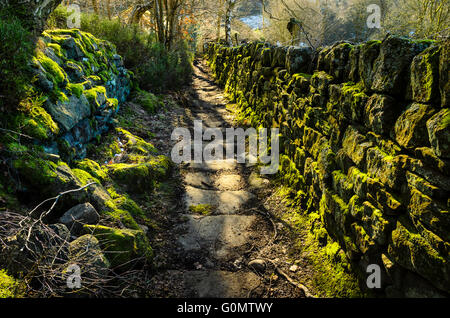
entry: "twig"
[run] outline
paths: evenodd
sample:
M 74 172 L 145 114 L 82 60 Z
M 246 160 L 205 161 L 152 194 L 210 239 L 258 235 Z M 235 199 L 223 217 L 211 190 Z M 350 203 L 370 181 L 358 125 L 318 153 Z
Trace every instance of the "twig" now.
M 0 128 L 0 131 L 9 132 L 23 137 L 33 140 L 36 139 L 32 137 L 18 132 L 16 131 L 11 130 L 3 128 Z
M 277 265 L 273 260 L 269 259 L 264 259 L 269 262 L 274 266 L 276 271 L 282 276 L 290 283 L 294 286 L 302 290 L 307 298 L 315 298 L 315 296 L 311 294 L 308 288 L 304 285 L 298 282 L 293 279 L 287 274 L 277 266 Z

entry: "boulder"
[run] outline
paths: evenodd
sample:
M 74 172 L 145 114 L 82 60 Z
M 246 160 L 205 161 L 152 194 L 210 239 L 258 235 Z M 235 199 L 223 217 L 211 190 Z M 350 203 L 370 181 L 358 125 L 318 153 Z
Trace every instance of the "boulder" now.
M 132 266 L 134 262 L 139 260 L 151 262 L 153 258 L 153 251 L 145 234 L 142 230 L 119 229 L 102 226 L 84 225 L 83 229 L 84 233 L 91 234 L 97 238 L 107 257 L 110 263 L 112 268 L 122 267 L 121 268 Z
M 433 149 L 434 153 L 439 157 L 448 159 L 450 156 L 450 108 L 445 108 L 447 109 L 443 109 L 427 121 L 427 125 L 429 140 Z
M 408 83 L 404 78 L 409 78 L 410 65 L 414 56 L 426 48 L 424 45 L 414 43 L 414 42 L 408 39 L 395 36 L 390 36 L 382 42 L 379 55 L 374 64 L 374 69 L 373 82 L 371 88 L 373 91 L 395 96 L 404 97 Z
M 62 101 L 58 100 L 55 104 L 49 100 L 46 101 L 45 107 L 52 117 L 60 126 L 60 127 L 65 129 L 65 131 L 70 131 L 74 127 L 81 121 L 91 115 L 91 108 L 87 99 L 83 94 L 78 98 L 77 96 L 73 95 Z
M 450 40 L 447 40 L 442 44 L 441 49 L 439 63 L 439 86 L 441 97 L 441 101 L 442 107 L 448 107 L 450 104 L 450 80 L 449 76 L 450 72 Z
M 370 41 L 361 45 L 360 50 L 358 68 L 359 76 L 363 82 L 366 89 L 371 89 L 372 85 L 372 81 L 374 73 L 374 63 L 378 56 L 380 51 L 381 41 Z
M 67 211 L 59 220 L 63 224 L 67 226 L 70 230 L 72 234 L 77 235 L 82 229 L 84 224 L 94 225 L 98 223 L 99 219 L 99 215 L 93 206 L 89 203 L 85 203 L 76 206 Z
M 440 46 L 432 46 L 421 53 L 414 58 L 411 64 L 411 87 L 413 100 L 417 102 L 424 103 L 438 102 L 440 98 L 439 89 L 439 66 Z
M 285 66 L 288 71 L 291 75 L 297 73 L 308 73 L 312 60 L 312 49 L 308 47 L 296 48 L 298 47 L 289 47 L 287 50 Z
M 391 259 L 405 268 L 420 275 L 427 280 L 431 284 L 444 291 L 450 290 L 450 267 L 449 256 L 442 255 L 431 246 L 417 231 L 407 218 L 402 217 L 397 223 L 397 227 L 392 233 L 392 238 L 388 248 L 388 254 Z
M 104 255 L 99 242 L 95 236 L 88 234 L 86 234 L 71 242 L 69 246 L 69 254 L 70 262 L 73 263 L 79 264 L 82 272 L 90 278 L 94 278 L 100 276 L 105 276 L 108 272 L 110 266 L 110 262 L 108 260 Z
M 420 147 L 429 146 L 428 134 L 426 125 L 427 121 L 435 112 L 433 108 L 426 104 L 412 103 L 407 109 L 398 119 L 395 125 L 395 139 L 399 145 L 408 149 L 412 149 Z
M 373 94 L 370 98 L 365 106 L 364 113 L 364 122 L 367 127 L 377 134 L 388 135 L 392 128 L 398 115 L 401 111 L 401 108 L 398 102 L 390 96 L 378 94 Z

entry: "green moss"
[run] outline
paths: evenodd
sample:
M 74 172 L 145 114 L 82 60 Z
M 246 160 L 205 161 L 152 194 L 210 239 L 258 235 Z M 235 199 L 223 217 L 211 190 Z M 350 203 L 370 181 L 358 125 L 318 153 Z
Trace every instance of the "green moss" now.
M 117 128 L 116 131 L 126 139 L 126 143 L 125 145 L 128 151 L 134 153 L 143 155 L 147 155 L 156 153 L 156 149 L 152 144 L 147 142 L 141 138 L 137 136 L 133 135 L 133 134 L 126 130 L 121 128 Z
M 29 156 L 25 156 L 21 158 L 13 161 L 14 168 L 18 170 L 22 176 L 28 183 L 38 188 L 47 186 L 52 183 L 53 183 L 57 176 L 56 170 L 58 165 L 50 161 L 46 161 L 40 158 L 33 157 Z
M 202 204 L 198 205 L 193 205 L 189 207 L 189 211 L 192 213 L 205 215 L 205 216 L 209 215 L 214 211 L 214 207 L 212 205 L 206 204 Z
M 64 57 L 63 52 L 63 50 L 62 50 L 60 45 L 55 43 L 50 43 L 48 44 L 47 45 L 47 46 L 53 49 L 53 50 L 59 58 L 63 58 Z
M 153 251 L 148 240 L 143 231 L 118 229 L 102 226 L 97 226 L 85 225 L 83 230 L 87 233 L 92 233 L 99 241 L 102 247 L 105 251 L 105 255 L 111 263 L 112 267 L 129 266 L 133 264 L 128 264 L 134 260 L 141 259 L 151 262 L 153 258 Z
M 83 186 L 88 184 L 94 182 L 100 185 L 101 185 L 101 182 L 97 179 L 92 176 L 87 172 L 83 170 L 79 169 L 72 169 L 73 174 L 80 180 Z
M 115 98 L 108 98 L 107 101 L 108 108 L 117 109 L 119 104 L 118 100 Z
M 106 90 L 104 86 L 97 86 L 85 91 L 84 94 L 88 100 L 91 104 L 92 105 L 96 106 L 97 108 L 101 106 L 99 102 L 99 98 L 98 95 L 104 95 L 104 99 L 106 100 Z
M 136 97 L 136 99 L 137 103 L 141 105 L 147 112 L 151 114 L 155 113 L 158 109 L 164 106 L 164 103 L 161 101 L 162 100 L 153 94 L 145 91 L 139 91 Z
M 84 89 L 84 85 L 81 83 L 78 84 L 70 83 L 67 86 L 67 90 L 72 94 L 79 98 L 80 98 L 83 93 Z
M 85 171 L 92 175 L 95 178 L 99 180 L 105 181 L 108 177 L 107 173 L 107 169 L 106 169 L 102 167 L 96 162 L 92 160 L 88 159 L 84 159 L 84 160 L 76 162 L 75 164 L 77 168 Z
M 54 122 L 52 118 L 42 106 L 41 108 L 42 103 L 40 102 L 38 103 L 31 103 L 29 108 L 23 113 L 21 113 L 15 117 L 14 122 L 15 127 L 20 127 L 23 133 L 39 140 L 43 141 L 51 138 L 59 133 L 59 129 L 58 125 Z
M 37 59 L 45 70 L 51 75 L 55 82 L 54 84 L 58 85 L 58 86 L 66 82 L 67 82 L 67 76 L 62 68 L 55 62 L 51 59 L 46 56 L 41 52 L 38 52 L 37 57 Z
M 25 288 L 24 283 L 8 275 L 6 271 L 4 270 L 0 270 L 0 299 L 3 298 L 21 298 L 25 296 L 24 292 Z
M 138 206 L 136 202 L 129 198 L 129 196 L 127 195 L 118 194 L 115 189 L 115 188 L 110 187 L 108 191 L 114 202 L 114 203 L 119 209 L 128 211 L 133 217 L 138 217 L 145 218 L 145 215 L 143 210 Z

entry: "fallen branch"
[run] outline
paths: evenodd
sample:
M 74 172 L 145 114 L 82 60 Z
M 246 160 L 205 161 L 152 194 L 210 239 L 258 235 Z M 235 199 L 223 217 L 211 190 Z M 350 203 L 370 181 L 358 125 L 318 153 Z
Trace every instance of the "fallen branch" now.
M 269 259 L 264 259 L 269 262 L 274 266 L 276 271 L 282 276 L 290 283 L 294 286 L 302 290 L 307 298 L 315 298 L 315 296 L 311 294 L 308 288 L 304 285 L 298 282 L 291 278 L 291 277 L 278 267 L 278 266 L 273 260 Z

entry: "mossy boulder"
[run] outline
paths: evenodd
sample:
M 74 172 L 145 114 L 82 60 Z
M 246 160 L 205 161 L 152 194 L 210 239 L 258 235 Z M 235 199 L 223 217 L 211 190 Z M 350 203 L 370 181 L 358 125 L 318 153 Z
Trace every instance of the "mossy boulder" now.
M 364 122 L 367 127 L 377 134 L 381 134 L 388 135 L 392 128 L 398 115 L 401 111 L 401 107 L 397 101 L 391 97 L 387 95 L 377 94 L 373 94 L 370 98 L 365 106 L 364 113 Z
M 366 94 L 362 85 L 360 83 L 356 84 L 349 82 L 343 85 L 341 93 L 341 97 L 340 102 L 338 105 L 338 110 L 349 120 L 360 122 L 362 121 L 364 112 L 365 106 L 369 98 Z
M 139 193 L 144 193 L 152 190 L 156 181 L 160 180 L 166 176 L 171 166 L 170 160 L 164 156 L 159 156 L 144 163 L 134 164 L 113 164 L 108 166 L 110 177 L 120 184 L 126 186 L 131 191 Z
M 450 40 L 447 40 L 442 43 L 441 48 L 439 64 L 439 86 L 441 97 L 441 101 L 442 107 L 447 107 L 450 103 L 450 80 L 449 76 L 450 72 Z
M 78 238 L 70 243 L 69 248 L 69 259 L 73 262 L 83 262 L 80 264 L 82 272 L 88 277 L 95 278 L 99 276 L 106 276 L 108 272 L 109 267 L 111 266 L 109 261 L 104 255 L 101 249 L 100 244 L 98 240 L 94 235 L 87 234 Z
M 348 156 L 358 166 L 362 166 L 365 162 L 365 158 L 367 150 L 373 146 L 373 143 L 367 140 L 365 136 L 360 133 L 354 126 L 349 126 L 346 131 L 343 138 L 342 144 L 342 148 Z
M 134 261 L 144 261 L 151 262 L 153 258 L 153 251 L 147 238 L 144 232 L 141 230 L 117 229 L 104 226 L 98 226 L 84 225 L 84 232 L 92 235 L 97 238 L 104 251 L 106 256 L 110 263 L 112 268 L 119 268 L 123 269 L 132 266 Z
M 426 122 L 435 112 L 433 108 L 425 104 L 413 103 L 400 116 L 395 124 L 395 139 L 399 145 L 408 149 L 413 149 L 422 146 L 427 146 L 429 143 Z
M 440 46 L 432 46 L 421 53 L 414 58 L 411 64 L 411 85 L 413 97 L 413 100 L 417 102 L 424 103 L 438 102 L 440 98 L 439 89 L 439 66 Z
M 0 269 L 0 299 L 11 298 L 21 298 L 25 296 L 25 292 L 26 288 L 24 283 L 21 281 L 16 279 L 8 274 L 7 271 L 2 269 L 1 271 Z
M 373 82 L 371 88 L 373 91 L 395 96 L 405 97 L 405 90 L 408 83 L 404 78 L 409 78 L 410 65 L 414 56 L 426 48 L 422 45 L 417 45 L 412 41 L 405 38 L 394 36 L 390 36 L 381 43 L 380 53 L 374 64 L 374 69 Z
M 301 73 L 306 73 L 309 71 L 310 65 L 312 61 L 312 52 L 311 48 L 301 48 L 289 47 L 287 50 L 285 64 L 287 70 L 290 74 Z
M 405 268 L 418 274 L 428 280 L 431 284 L 444 291 L 450 290 L 450 264 L 448 255 L 442 255 L 431 246 L 417 231 L 407 218 L 402 217 L 397 223 L 396 229 L 392 233 L 392 238 L 388 248 L 388 253 L 391 259 Z
M 427 121 L 427 126 L 429 138 L 431 145 L 435 153 L 438 157 L 445 158 L 450 158 L 450 108 L 445 108 L 447 109 L 443 109 Z
M 371 89 L 372 85 L 372 82 L 374 74 L 374 63 L 380 53 L 381 41 L 369 41 L 369 42 L 362 44 L 360 49 L 358 69 L 359 71 L 359 77 L 362 81 L 366 89 Z
M 411 198 L 408 209 L 413 222 L 419 222 L 443 239 L 448 242 L 450 241 L 450 214 L 445 205 L 441 204 L 417 190 L 412 190 Z

